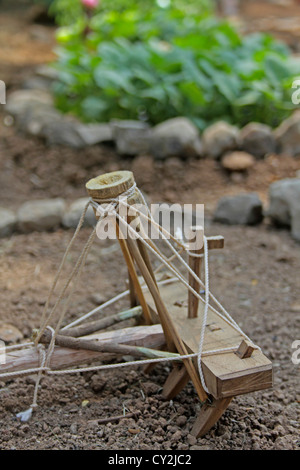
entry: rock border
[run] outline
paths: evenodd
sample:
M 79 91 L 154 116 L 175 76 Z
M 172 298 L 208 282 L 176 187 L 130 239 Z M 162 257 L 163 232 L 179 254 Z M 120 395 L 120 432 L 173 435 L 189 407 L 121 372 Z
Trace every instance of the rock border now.
M 180 116 L 167 120 L 153 127 L 143 121 L 131 120 L 113 120 L 109 122 L 96 124 L 85 124 L 71 116 L 62 114 L 55 107 L 51 87 L 56 78 L 55 70 L 47 66 L 37 67 L 34 75 L 23 83 L 23 89 L 12 92 L 8 97 L 5 109 L 7 114 L 4 122 L 10 125 L 14 122 L 19 130 L 28 135 L 44 139 L 48 146 L 62 145 L 80 149 L 89 146 L 109 142 L 114 144 L 117 152 L 121 155 L 136 156 L 147 153 L 151 154 L 155 159 L 163 159 L 176 156 L 184 157 L 209 158 L 220 160 L 222 165 L 229 153 L 236 152 L 229 165 L 224 167 L 229 171 L 246 171 L 248 168 L 244 153 L 251 155 L 247 158 L 251 167 L 254 159 L 261 159 L 273 153 L 295 156 L 300 155 L 300 110 L 296 110 L 291 116 L 274 129 L 262 123 L 252 122 L 240 129 L 224 121 L 218 121 L 206 128 L 202 134 L 188 118 Z
M 149 154 L 160 161 L 175 156 L 185 158 L 209 158 L 218 160 L 224 169 L 236 176 L 252 167 L 257 159 L 262 159 L 274 153 L 295 157 L 300 155 L 300 109 L 296 111 L 275 129 L 261 123 L 252 122 L 240 129 L 224 121 L 219 121 L 206 128 L 202 134 L 188 118 L 180 116 L 165 121 L 153 127 L 143 121 L 131 120 L 113 120 L 107 123 L 85 124 L 68 115 L 64 115 L 55 108 L 53 97 L 49 90 L 57 77 L 55 70 L 47 66 L 37 68 L 34 76 L 24 82 L 23 89 L 12 92 L 9 96 L 5 108 L 4 124 L 9 126 L 15 123 L 18 130 L 27 135 L 42 138 L 48 146 L 62 145 L 80 149 L 90 146 L 108 142 L 114 144 L 118 154 L 134 157 Z M 293 238 L 300 242 L 300 179 L 297 174 L 296 178 L 278 181 L 271 186 L 269 191 L 270 207 L 264 213 L 262 204 L 256 194 L 238 194 L 232 197 L 222 198 L 217 205 L 213 220 L 228 224 L 256 225 L 268 216 L 274 225 L 289 226 Z M 58 227 L 75 228 L 88 198 L 77 199 L 67 207 L 66 202 L 60 198 L 25 202 L 16 212 L 0 207 L 0 237 L 10 236 L 13 232 L 26 233 L 34 231 L 53 230 Z M 87 213 L 85 225 L 93 226 L 96 220 L 92 210 Z
M 300 242 L 300 175 L 293 178 L 286 178 L 272 183 L 269 187 L 269 202 L 268 207 L 265 211 L 262 203 L 257 193 L 247 192 L 242 192 L 235 195 L 222 197 L 218 202 L 211 221 L 228 225 L 258 225 L 268 218 L 274 226 L 289 228 L 293 239 Z M 0 238 L 5 238 L 17 233 L 22 234 L 34 232 L 53 231 L 58 228 L 75 229 L 89 199 L 88 197 L 81 197 L 70 203 L 61 198 L 32 200 L 24 203 L 15 211 L 0 207 Z M 83 226 L 90 227 L 95 226 L 96 218 L 91 205 L 87 211 Z

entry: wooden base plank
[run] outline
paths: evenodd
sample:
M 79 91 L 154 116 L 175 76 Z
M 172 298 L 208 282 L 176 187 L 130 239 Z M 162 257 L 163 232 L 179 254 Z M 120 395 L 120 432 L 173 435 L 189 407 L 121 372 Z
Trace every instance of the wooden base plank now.
M 202 366 L 206 384 L 211 395 L 218 399 L 264 389 L 272 387 L 272 363 L 262 352 L 256 349 L 250 357 L 241 359 L 235 352 L 225 353 L 218 353 L 202 357 Z M 199 306 L 199 318 L 187 318 L 186 314 L 187 304 L 187 288 L 179 282 L 160 286 L 161 296 L 180 336 L 189 351 L 198 352 L 201 329 L 201 320 L 204 307 L 203 302 Z M 244 337 L 209 308 L 204 341 L 203 352 L 230 347 L 239 347 Z M 149 292 L 145 292 L 145 296 L 150 308 L 155 308 Z

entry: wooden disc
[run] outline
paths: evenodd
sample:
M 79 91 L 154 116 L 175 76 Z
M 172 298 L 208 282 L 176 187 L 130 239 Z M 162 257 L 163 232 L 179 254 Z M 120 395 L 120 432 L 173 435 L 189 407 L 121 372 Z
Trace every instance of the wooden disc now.
M 133 186 L 135 182 L 134 177 L 132 172 L 128 171 L 116 171 L 114 172 L 106 173 L 90 180 L 86 184 L 86 188 L 89 195 L 91 197 L 94 199 L 109 199 L 117 197 L 129 189 Z

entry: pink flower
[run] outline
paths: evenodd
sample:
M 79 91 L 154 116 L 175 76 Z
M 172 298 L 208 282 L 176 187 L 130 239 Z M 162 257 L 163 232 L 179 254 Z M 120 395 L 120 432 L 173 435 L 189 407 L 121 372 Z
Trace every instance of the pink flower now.
M 88 9 L 92 9 L 91 10 L 96 8 L 99 4 L 99 0 L 81 0 L 82 5 Z

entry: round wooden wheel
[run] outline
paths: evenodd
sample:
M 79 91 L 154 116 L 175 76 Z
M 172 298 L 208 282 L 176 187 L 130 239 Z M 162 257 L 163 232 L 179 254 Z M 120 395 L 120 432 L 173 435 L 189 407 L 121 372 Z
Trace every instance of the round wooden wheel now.
M 115 198 L 119 196 L 128 190 L 133 186 L 135 182 L 134 177 L 132 172 L 128 171 L 116 171 L 101 175 L 88 181 L 86 187 L 89 196 L 96 200 L 107 199 L 111 199 Z

